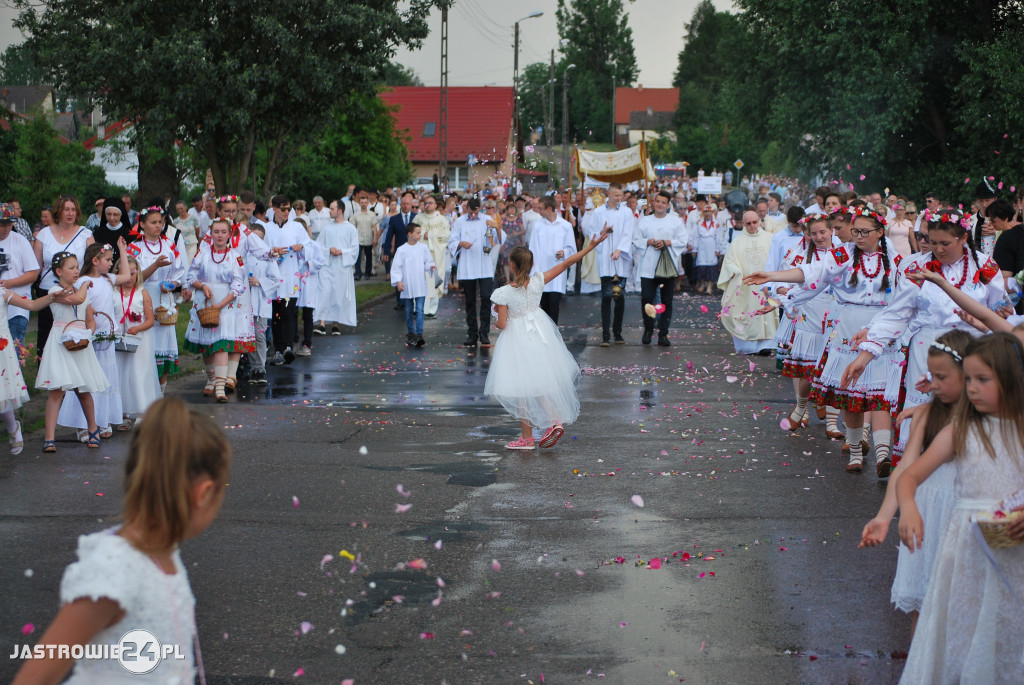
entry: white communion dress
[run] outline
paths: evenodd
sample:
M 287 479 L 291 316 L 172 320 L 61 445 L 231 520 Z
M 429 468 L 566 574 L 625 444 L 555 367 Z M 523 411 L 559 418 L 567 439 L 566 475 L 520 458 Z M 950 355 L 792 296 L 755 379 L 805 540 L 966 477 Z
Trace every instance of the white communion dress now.
M 558 327 L 539 307 L 545 283 L 542 273 L 533 276 L 526 287 L 503 286 L 492 293 L 491 304 L 508 306 L 507 324 L 497 341 L 485 384 L 485 395 L 494 397 L 515 419 L 529 421 L 532 426 L 542 428 L 575 422 L 580 410 L 578 391 L 581 374 L 578 364 L 565 346 Z
M 20 366 L 17 354 L 17 347 L 10 333 L 7 321 L 7 310 L 8 302 L 16 293 L 10 290 L 0 287 L 0 412 L 13 411 L 29 401 L 29 396 Z
M 53 334 L 48 338 L 36 378 L 36 388 L 44 390 L 77 390 L 82 392 L 97 393 L 105 390 L 109 387 L 109 383 L 98 361 L 92 343 L 80 350 L 70 351 L 61 343 L 65 328 L 70 335 L 77 328 L 79 337 L 90 337 L 84 320 L 89 301 L 89 293 L 87 289 L 85 301 L 80 305 L 68 305 L 53 301 L 49 306 L 53 314 Z M 58 285 L 50 289 L 50 293 L 61 293 L 62 287 Z

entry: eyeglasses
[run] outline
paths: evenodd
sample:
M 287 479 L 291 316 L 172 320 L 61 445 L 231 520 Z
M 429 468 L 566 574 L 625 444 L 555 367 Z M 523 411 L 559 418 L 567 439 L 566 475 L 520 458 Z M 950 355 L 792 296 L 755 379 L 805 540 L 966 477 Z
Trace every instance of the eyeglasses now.
M 869 236 L 874 232 L 881 229 L 851 229 L 851 233 L 855 236 L 860 237 L 865 237 Z

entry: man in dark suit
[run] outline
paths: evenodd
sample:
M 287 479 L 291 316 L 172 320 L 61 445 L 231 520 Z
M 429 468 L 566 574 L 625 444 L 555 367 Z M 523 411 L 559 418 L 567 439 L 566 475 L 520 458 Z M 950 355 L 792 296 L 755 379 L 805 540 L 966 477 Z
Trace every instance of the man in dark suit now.
M 412 191 L 406 191 L 400 196 L 399 208 L 400 212 L 393 216 L 389 220 L 382 248 L 382 256 L 387 272 L 390 273 L 391 260 L 398 248 L 407 242 L 408 228 L 416 214 L 412 209 L 414 195 Z M 396 288 L 396 310 L 400 309 L 404 310 L 404 306 L 400 300 L 400 293 Z

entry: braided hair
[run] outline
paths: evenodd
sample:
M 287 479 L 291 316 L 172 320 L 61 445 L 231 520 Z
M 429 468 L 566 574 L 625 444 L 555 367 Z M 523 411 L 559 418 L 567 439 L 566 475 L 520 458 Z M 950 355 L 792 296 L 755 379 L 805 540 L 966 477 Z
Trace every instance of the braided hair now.
M 882 264 L 884 270 L 882 282 L 882 289 L 887 291 L 890 287 L 889 277 L 890 267 L 886 238 L 883 231 L 879 241 L 878 248 L 881 254 Z M 860 269 L 862 252 L 859 247 L 855 245 L 853 257 L 853 271 L 850 278 L 850 285 L 856 285 L 858 282 L 858 270 Z M 866 213 L 856 215 L 854 219 L 863 219 L 871 221 L 875 229 L 883 229 L 884 225 L 877 215 L 872 212 L 864 212 Z
M 952 209 L 948 209 L 933 213 L 929 212 L 924 216 L 929 225 L 929 231 L 936 229 L 948 232 L 956 238 L 966 238 L 966 244 L 970 258 L 974 263 L 975 268 L 979 275 L 980 281 L 986 284 L 992 279 L 987 278 L 981 273 L 980 264 L 977 253 L 976 244 L 971 232 L 966 227 L 967 217 Z M 981 217 L 978 216 L 978 223 L 980 228 Z
M 815 224 L 821 222 L 825 223 L 829 225 L 828 217 L 820 214 L 809 214 L 800 222 L 806 224 L 806 239 L 808 243 L 808 248 L 805 257 L 805 262 L 809 263 L 814 260 L 817 256 L 816 246 L 810 236 L 811 227 Z

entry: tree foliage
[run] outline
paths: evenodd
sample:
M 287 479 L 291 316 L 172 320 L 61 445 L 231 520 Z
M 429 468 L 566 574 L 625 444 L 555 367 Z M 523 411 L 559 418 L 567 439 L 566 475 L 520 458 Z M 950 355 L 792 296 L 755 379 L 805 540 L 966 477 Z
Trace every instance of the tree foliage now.
M 173 161 L 172 146 L 176 139 L 201 148 L 219 189 L 252 186 L 258 149 L 266 147 L 263 194 L 275 189 L 279 172 L 305 144 L 317 138 L 333 115 L 333 107 L 348 93 L 372 93 L 382 64 L 389 61 L 398 45 L 418 46 L 427 33 L 426 16 L 430 0 L 292 0 L 288 3 L 269 0 L 125 0 L 112 12 L 109 4 L 98 0 L 53 0 L 40 7 L 34 0 L 16 0 L 22 11 L 15 25 L 29 36 L 29 45 L 60 87 L 93 96 L 110 118 L 137 121 L 133 129 L 142 166 Z
M 47 117 L 40 113 L 23 123 L 15 125 L 0 138 L 0 149 L 13 149 L 9 158 L 12 173 L 0 175 L 0 197 L 16 196 L 21 202 L 25 216 L 31 220 L 37 218 L 42 207 L 48 206 L 61 194 L 74 194 L 88 212 L 94 198 L 107 196 L 115 189 L 106 181 L 103 169 L 92 164 L 92 153 L 77 142 L 63 142 Z
M 329 201 L 343 196 L 349 184 L 378 188 L 407 182 L 412 176 L 413 170 L 409 161 L 405 144 L 407 136 L 404 132 L 396 132 L 390 108 L 379 98 L 372 96 L 362 96 L 361 106 L 345 111 L 340 110 L 320 140 L 303 146 L 296 157 L 296 162 L 285 169 L 281 177 L 280 189 L 294 197 L 309 199 L 319 193 Z
M 46 83 L 47 71 L 39 66 L 30 50 L 23 44 L 9 45 L 0 56 L 0 84 L 7 85 L 40 85 Z
M 611 108 L 613 97 L 613 80 L 616 87 L 632 86 L 638 73 L 631 29 L 628 24 L 628 14 L 623 0 L 558 0 L 556 15 L 558 30 L 562 40 L 559 78 L 568 65 L 576 66 L 568 71 L 569 91 L 569 138 L 581 141 L 612 142 L 613 113 Z M 560 104 L 556 109 L 556 119 L 561 123 Z M 560 98 L 560 86 L 556 91 L 556 98 Z

